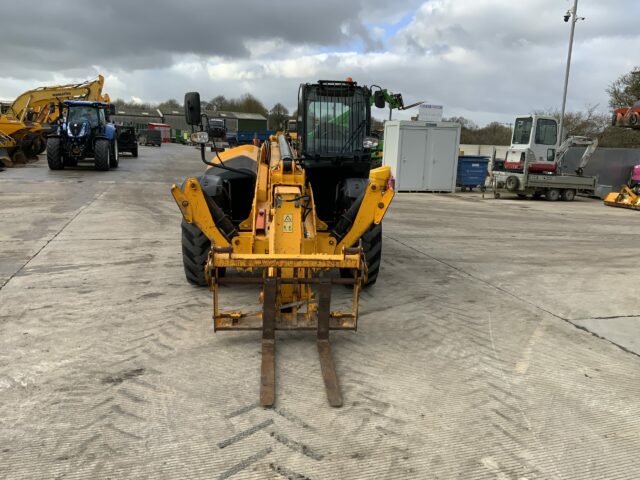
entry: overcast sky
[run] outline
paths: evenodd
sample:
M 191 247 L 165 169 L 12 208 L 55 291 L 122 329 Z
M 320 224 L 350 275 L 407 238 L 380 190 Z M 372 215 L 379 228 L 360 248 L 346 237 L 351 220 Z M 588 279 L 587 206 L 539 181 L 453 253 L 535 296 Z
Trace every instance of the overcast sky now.
M 235 0 L 162 0 L 146 1 L 120 0 L 49 0 L 28 8 L 19 2 L 4 2 L 2 9 L 3 25 L 3 40 L 0 44 L 0 98 L 8 99 L 37 86 L 80 81 L 105 74 L 105 90 L 111 97 L 155 103 L 172 97 L 181 101 L 185 91 L 199 90 L 205 100 L 221 94 L 234 98 L 249 91 L 270 107 L 277 101 L 295 109 L 298 84 L 323 79 L 342 79 L 351 75 L 358 83 L 374 83 L 403 94 L 406 103 L 421 101 L 444 105 L 445 116 L 462 115 L 481 125 L 495 120 L 509 123 L 515 114 L 560 106 L 570 24 L 563 22 L 563 16 L 574 0 L 312 0 Z M 578 14 L 587 18 L 577 24 L 568 103 L 569 110 L 598 104 L 600 110 L 608 111 L 606 88 L 611 81 L 640 63 L 640 0 L 580 0 Z M 409 113 L 393 115 L 406 119 Z M 373 112 L 382 119 L 384 111 Z

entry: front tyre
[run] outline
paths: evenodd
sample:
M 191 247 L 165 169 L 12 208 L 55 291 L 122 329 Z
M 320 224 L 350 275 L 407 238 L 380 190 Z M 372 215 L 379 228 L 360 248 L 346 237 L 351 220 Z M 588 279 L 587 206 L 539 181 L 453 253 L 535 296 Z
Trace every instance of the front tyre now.
M 119 147 L 117 139 L 115 139 L 112 143 L 110 155 L 109 164 L 110 168 L 117 168 L 119 163 Z
M 111 146 L 111 142 L 106 139 L 99 139 L 95 141 L 94 152 L 94 162 L 96 170 L 104 171 L 108 171 L 110 167 Z
M 47 153 L 47 161 L 48 165 L 51 170 L 60 170 L 64 168 L 64 166 L 61 149 L 61 142 L 60 138 L 48 138 L 47 141 L 46 151 Z
M 367 278 L 362 287 L 370 287 L 376 283 L 380 268 L 382 253 L 382 224 L 375 224 L 370 227 L 368 231 L 364 233 L 360 239 L 359 244 L 363 249 L 368 273 Z M 342 278 L 352 278 L 352 273 L 350 269 L 340 269 L 340 274 Z
M 205 275 L 205 268 L 211 246 L 211 242 L 196 225 L 187 223 L 183 218 L 181 223 L 182 237 L 182 255 L 185 277 L 190 284 L 198 286 L 207 286 Z M 225 276 L 225 269 L 220 269 L 219 275 Z

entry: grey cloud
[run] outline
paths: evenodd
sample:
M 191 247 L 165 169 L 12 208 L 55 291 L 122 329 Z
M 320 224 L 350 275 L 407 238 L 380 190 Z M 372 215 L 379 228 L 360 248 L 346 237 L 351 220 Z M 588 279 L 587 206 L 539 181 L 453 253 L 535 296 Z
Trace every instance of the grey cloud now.
M 6 70 L 20 66 L 43 69 L 63 70 L 76 67 L 95 65 L 128 69 L 142 69 L 167 66 L 173 63 L 172 55 L 220 56 L 234 58 L 251 56 L 244 41 L 280 39 L 291 45 L 332 46 L 346 45 L 358 36 L 369 49 L 381 47 L 370 36 L 361 18 L 366 9 L 385 2 L 378 0 L 369 5 L 364 1 L 325 0 L 321 2 L 281 0 L 266 2 L 262 0 L 231 1 L 165 0 L 144 1 L 134 0 L 82 0 L 48 0 L 29 10 L 28 21 L 3 21 L 3 38 L 12 40 L 0 43 L 0 55 Z M 2 18 L 20 19 L 25 17 L 25 7 L 19 2 L 5 2 L 2 8 Z M 342 26 L 347 26 L 351 36 L 342 32 Z

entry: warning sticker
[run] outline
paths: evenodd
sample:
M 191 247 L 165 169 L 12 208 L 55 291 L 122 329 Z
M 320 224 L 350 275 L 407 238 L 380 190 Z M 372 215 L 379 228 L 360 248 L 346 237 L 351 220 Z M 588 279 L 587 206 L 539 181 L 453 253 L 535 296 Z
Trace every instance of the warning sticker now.
M 292 233 L 293 231 L 293 215 L 289 214 L 285 214 L 284 216 L 283 223 L 283 232 L 288 233 Z

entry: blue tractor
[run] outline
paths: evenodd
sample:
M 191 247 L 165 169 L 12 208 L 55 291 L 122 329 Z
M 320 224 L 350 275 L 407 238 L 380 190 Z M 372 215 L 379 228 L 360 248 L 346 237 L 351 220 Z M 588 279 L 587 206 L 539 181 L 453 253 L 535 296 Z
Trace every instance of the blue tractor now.
M 47 159 L 50 170 L 60 170 L 67 166 L 76 167 L 79 161 L 89 158 L 94 158 L 95 169 L 104 171 L 118 167 L 119 160 L 118 137 L 116 126 L 108 120 L 113 111 L 113 106 L 103 102 L 66 100 L 62 102 L 56 107 L 60 109 L 59 121 L 57 130 L 47 138 Z

